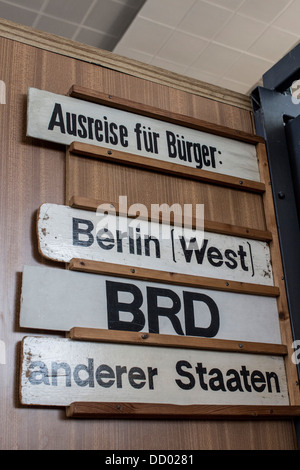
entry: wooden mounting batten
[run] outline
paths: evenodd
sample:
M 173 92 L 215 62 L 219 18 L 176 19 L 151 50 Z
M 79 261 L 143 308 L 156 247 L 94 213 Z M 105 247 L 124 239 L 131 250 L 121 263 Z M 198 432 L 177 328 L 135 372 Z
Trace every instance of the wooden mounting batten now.
M 143 332 L 136 332 L 75 327 L 68 332 L 68 337 L 73 340 L 80 341 L 105 342 L 123 344 L 131 344 L 147 346 L 168 347 L 182 349 L 189 349 L 206 350 L 239 353 L 257 354 L 277 356 L 283 356 L 287 355 L 287 349 L 286 345 L 278 344 L 250 342 L 217 339 L 197 337 L 169 335 L 163 334 L 158 334 Z
M 231 128 L 207 122 L 197 118 L 169 111 L 127 99 L 84 87 L 74 84 L 70 89 L 68 94 L 72 97 L 115 108 L 125 111 L 136 113 L 138 109 L 140 115 L 168 122 L 178 125 L 213 134 L 232 139 L 254 144 L 265 142 L 264 138 L 255 134 L 250 134 L 242 131 L 234 130 Z
M 204 231 L 239 237 L 253 239 L 261 241 L 270 242 L 272 239 L 272 235 L 270 231 L 266 230 L 253 229 L 247 227 L 235 226 L 228 224 L 208 220 L 204 220 Z M 107 213 L 110 213 L 121 216 L 126 216 L 130 218 L 136 218 L 137 214 L 135 212 L 131 214 L 130 212 L 124 213 L 120 210 L 119 203 L 115 202 L 100 201 L 96 199 L 78 196 L 72 196 L 69 201 L 69 206 L 73 208 L 92 211 L 96 211 L 100 205 L 105 205 Z M 197 226 L 197 221 L 195 217 L 190 220 L 186 221 L 186 217 L 184 220 L 184 227 L 195 229 Z M 151 216 L 146 219 L 153 222 L 157 222 L 161 223 L 164 219 L 163 213 L 160 213 L 160 217 L 156 219 Z M 172 212 L 168 214 L 170 217 L 170 225 L 176 225 L 177 223 Z M 138 214 L 139 220 L 143 220 L 142 216 Z M 182 220 L 178 224 L 182 226 Z
M 197 276 L 149 269 L 133 266 L 129 266 L 75 258 L 67 264 L 68 269 L 75 271 L 80 271 L 128 278 L 139 279 L 148 281 L 193 287 L 232 292 L 254 295 L 258 295 L 274 297 L 278 297 L 279 293 L 278 287 L 266 285 L 247 283 L 235 281 Z
M 66 417 L 71 418 L 116 419 L 126 418 L 137 419 L 178 419 L 182 418 L 189 419 L 243 419 L 247 420 L 251 419 L 289 419 L 300 416 L 300 406 L 269 406 L 261 405 L 257 406 L 241 405 L 236 406 L 228 405 L 181 405 L 138 403 L 121 403 L 116 402 L 112 403 L 96 402 L 75 402 L 66 408 Z
M 116 163 L 143 169 L 180 177 L 191 179 L 233 188 L 256 193 L 265 193 L 265 185 L 264 183 L 236 177 L 212 172 L 204 170 L 195 169 L 187 166 L 162 161 L 121 151 L 79 142 L 73 142 L 68 149 L 68 153 L 85 157 L 100 159 L 112 163 Z

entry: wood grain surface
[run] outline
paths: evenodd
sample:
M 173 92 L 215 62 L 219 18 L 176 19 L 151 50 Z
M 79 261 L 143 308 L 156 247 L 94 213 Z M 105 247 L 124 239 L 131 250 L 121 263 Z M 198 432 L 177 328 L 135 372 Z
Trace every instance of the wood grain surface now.
M 69 449 L 186 449 L 296 449 L 295 432 L 292 419 L 260 420 L 225 421 L 155 420 L 145 421 L 138 419 L 106 420 L 71 420 L 66 418 L 64 410 L 21 407 L 19 402 L 18 387 L 20 341 L 29 332 L 19 329 L 18 318 L 23 264 L 58 266 L 42 258 L 38 253 L 35 226 L 37 208 L 44 202 L 59 204 L 65 204 L 65 147 L 52 144 L 25 137 L 27 88 L 34 87 L 65 95 L 73 84 L 191 116 L 216 124 L 253 133 L 252 113 L 247 109 L 211 99 L 213 94 L 210 87 L 210 99 L 192 93 L 193 86 L 184 81 L 185 89 L 190 89 L 191 93 L 165 85 L 160 81 L 156 70 L 152 71 L 153 81 L 138 77 L 136 64 L 126 61 L 131 74 L 113 70 L 113 57 L 109 55 L 110 68 L 86 62 L 96 54 L 95 47 L 89 56 L 87 46 L 81 60 L 74 58 L 77 49 L 65 40 L 30 32 L 27 28 L 19 27 L 13 32 L 9 23 L 2 22 L 0 43 L 1 73 L 0 79 L 6 83 L 6 104 L 1 106 L 0 218 L 0 248 L 1 256 L 0 279 L 0 339 L 5 345 L 5 364 L 0 364 L 0 449 L 46 449 L 50 450 Z M 210 220 L 263 230 L 267 229 L 261 196 L 256 194 L 244 200 L 243 193 L 230 189 L 226 195 L 221 189 L 212 195 L 211 188 L 198 188 L 191 182 L 185 188 L 182 181 L 172 180 L 167 202 L 171 202 L 180 192 L 188 203 L 192 200 L 205 202 Z M 80 195 L 110 200 L 126 189 L 129 180 L 134 186 L 129 198 L 132 202 L 143 193 L 145 202 L 161 191 L 161 197 L 166 197 L 163 180 L 147 172 L 147 186 L 139 188 L 135 187 L 137 174 L 135 169 L 115 168 L 115 175 L 103 164 L 105 186 L 99 187 L 94 180 L 88 182 L 92 191 Z M 115 185 L 117 172 L 121 181 L 127 182 L 122 188 Z M 285 313 L 283 322 L 288 321 Z

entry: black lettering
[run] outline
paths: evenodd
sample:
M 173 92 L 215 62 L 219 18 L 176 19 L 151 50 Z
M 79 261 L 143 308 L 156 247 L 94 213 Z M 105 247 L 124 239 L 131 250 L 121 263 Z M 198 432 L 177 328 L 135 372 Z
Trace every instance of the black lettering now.
M 187 157 L 185 145 L 184 136 L 182 136 L 182 140 L 180 143 L 179 139 L 179 135 L 177 135 L 178 140 L 177 141 L 178 156 L 180 160 L 186 161 L 187 159 Z
M 85 126 L 83 124 L 87 122 L 87 118 L 83 115 L 79 115 L 78 118 L 78 123 L 81 129 L 78 129 L 78 136 L 83 139 L 87 137 L 87 131 Z
M 176 367 L 176 371 L 180 376 L 185 377 L 190 381 L 187 383 L 185 383 L 178 379 L 175 380 L 176 384 L 182 389 L 185 390 L 189 390 L 195 387 L 195 380 L 194 376 L 190 373 L 184 370 L 181 369 L 184 367 L 191 369 L 192 365 L 187 361 L 182 360 L 177 362 Z
M 107 312 L 108 318 L 108 328 L 125 331 L 141 331 L 145 325 L 145 318 L 143 313 L 140 309 L 143 302 L 143 297 L 141 291 L 135 285 L 126 283 L 106 281 Z M 131 303 L 119 302 L 118 297 L 118 292 L 125 292 L 129 293 L 134 297 Z M 128 312 L 133 316 L 131 321 L 120 320 L 120 312 Z
M 88 120 L 88 138 L 92 140 L 93 140 L 93 128 L 94 118 L 89 117 L 87 118 Z
M 194 150 L 194 158 L 196 162 L 197 163 L 196 168 L 200 168 L 201 169 L 203 165 L 202 159 L 201 146 L 199 143 L 195 143 L 193 146 Z
M 210 166 L 211 163 L 210 159 L 207 158 L 210 154 L 209 148 L 205 145 L 203 145 L 202 148 L 202 155 L 203 161 L 205 166 Z
M 49 378 L 49 372 L 47 367 L 44 362 L 40 361 L 33 361 L 29 366 L 29 370 L 31 370 L 31 371 L 28 378 L 30 383 L 33 385 L 38 385 L 43 383 L 46 385 L 50 385 Z M 34 368 L 35 369 L 38 368 L 38 370 L 33 370 Z
M 266 372 L 266 376 L 268 392 L 273 393 L 272 385 L 271 380 L 273 380 L 276 388 L 276 392 L 279 393 L 280 393 L 279 379 L 278 378 L 277 374 L 274 372 Z
M 66 126 L 67 132 L 70 136 L 71 135 L 77 136 L 77 118 L 76 114 L 67 112 L 66 115 Z
M 195 254 L 198 264 L 202 264 L 208 242 L 209 241 L 205 238 L 202 244 L 201 250 L 197 249 L 193 250 L 194 249 L 187 248 L 185 238 L 181 236 L 180 238 L 180 242 L 183 250 L 186 262 L 190 264 L 193 252 L 195 252 Z M 196 240 L 197 239 L 193 238 L 189 240 L 192 244 L 196 243 Z
M 204 368 L 202 363 L 198 363 L 196 369 L 195 367 L 196 373 L 197 373 L 199 377 L 199 381 L 200 385 L 203 390 L 208 390 L 208 387 L 204 380 L 204 375 L 208 374 L 207 373 L 207 369 L 205 367 Z
M 61 133 L 65 134 L 66 133 L 65 128 L 62 110 L 61 106 L 59 103 L 55 103 L 54 109 L 49 123 L 48 130 L 53 130 L 55 126 L 59 127 L 61 132 Z
M 99 230 L 96 236 L 97 242 L 100 248 L 104 249 L 105 250 L 111 250 L 114 246 L 114 241 L 113 234 L 106 228 L 102 228 L 104 229 Z
M 148 367 L 147 369 L 148 373 L 149 387 L 150 390 L 153 390 L 154 388 L 154 384 L 153 377 L 158 375 L 158 369 L 156 368 Z
M 120 141 L 121 145 L 124 147 L 128 147 L 128 140 L 126 139 L 128 136 L 128 132 L 127 128 L 123 125 L 121 125 L 119 129 Z
M 232 269 L 236 269 L 238 265 L 237 261 L 233 258 L 236 258 L 237 256 L 237 255 L 233 250 L 229 249 L 228 248 L 225 252 L 225 257 L 228 261 L 225 262 L 225 264 L 228 268 Z
M 115 380 L 115 376 L 114 372 L 112 368 L 105 364 L 101 364 L 97 369 L 95 374 L 96 378 L 97 381 L 99 385 L 105 388 L 109 388 L 114 384 Z
M 103 129 L 103 125 L 101 120 L 97 119 L 95 122 L 94 128 L 95 132 L 95 137 L 97 141 L 102 142 L 103 140 L 103 135 L 102 133 Z
M 212 266 L 217 267 L 219 267 L 223 265 L 223 257 L 220 251 L 215 247 L 211 247 L 208 249 L 207 256 L 208 260 Z M 217 260 L 219 261 L 214 261 Z
M 215 154 L 217 151 L 218 150 L 214 147 L 210 147 L 211 163 L 212 167 L 215 168 L 216 168 Z
M 116 232 L 117 238 L 116 236 L 117 246 L 117 252 L 123 252 L 123 244 L 122 242 L 123 238 L 127 238 L 128 235 L 127 232 L 122 232 L 118 230 Z
M 146 377 L 144 372 L 141 368 L 137 367 L 132 367 L 129 371 L 128 377 L 130 385 L 135 389 L 139 389 L 143 388 L 146 382 Z
M 227 387 L 228 391 L 233 392 L 239 391 L 244 392 L 241 382 L 239 373 L 234 369 L 231 369 L 227 371 L 226 376 L 229 377 L 232 375 L 233 377 L 227 380 Z
M 204 337 L 212 337 L 216 336 L 219 330 L 220 324 L 219 310 L 216 304 L 212 298 L 204 294 L 200 293 L 189 292 L 183 291 L 184 308 L 185 318 L 186 331 L 186 335 Z M 205 304 L 208 308 L 211 316 L 211 321 L 210 325 L 206 328 L 196 327 L 194 306 L 194 302 L 201 302 Z
M 175 158 L 177 157 L 176 142 L 176 137 L 172 132 L 168 131 L 166 131 L 167 143 L 168 150 L 168 154 L 170 158 Z
M 81 246 L 88 247 L 92 245 L 94 241 L 94 238 L 91 232 L 93 230 L 94 226 L 92 222 L 88 220 L 84 219 L 73 218 L 73 245 L 76 246 Z M 87 239 L 81 240 L 83 239 L 79 239 L 79 235 L 87 236 Z M 86 228 L 79 228 L 79 224 L 83 224 L 87 226 Z
M 65 373 L 60 375 L 65 376 L 66 382 L 66 387 L 71 387 L 71 368 L 69 364 L 62 362 L 63 363 L 52 362 L 51 377 L 52 375 L 52 386 L 57 386 L 57 373 L 59 369 L 63 369 Z
M 163 288 L 151 287 L 147 287 L 147 300 L 148 312 L 149 332 L 154 333 L 159 333 L 159 316 L 167 317 L 170 321 L 175 331 L 179 335 L 184 335 L 179 319 L 176 316 L 181 308 L 181 304 L 180 299 L 176 293 L 169 289 Z M 170 299 L 172 303 L 171 307 L 166 307 L 158 306 L 158 297 L 162 297 Z
M 244 271 L 248 271 L 249 269 L 245 264 L 245 258 L 247 255 L 247 254 L 243 248 L 242 244 L 241 246 L 240 244 L 238 254 L 240 257 L 241 266 Z
M 150 256 L 150 242 L 154 242 L 156 258 L 160 258 L 160 245 L 159 241 L 156 237 L 147 235 L 146 234 L 144 238 L 145 254 L 146 256 Z
M 117 124 L 112 122 L 111 124 L 110 122 L 109 128 L 110 132 L 110 136 L 109 140 L 110 144 L 115 145 L 119 144 L 118 143 L 118 138 L 116 133 L 115 130 L 119 128 L 118 127 Z
M 256 370 L 252 372 L 251 377 L 251 384 L 255 391 L 260 393 L 264 391 L 266 386 L 266 381 L 264 376 L 261 371 Z M 259 384 L 261 385 L 256 385 Z
M 248 378 L 250 374 L 249 370 L 247 370 L 245 366 L 242 366 L 241 369 L 240 374 L 242 377 L 244 382 L 244 386 L 247 392 L 252 392 L 251 386 L 250 386 L 248 382 Z
M 125 366 L 121 366 L 117 365 L 116 368 L 116 374 L 117 384 L 117 388 L 122 388 L 122 375 L 127 373 L 127 367 Z
M 94 360 L 90 358 L 88 358 L 88 366 L 84 365 L 86 364 L 81 364 L 77 365 L 74 369 L 73 375 L 75 383 L 79 386 L 84 387 L 88 385 L 90 387 L 94 387 Z M 83 371 L 87 373 L 87 378 L 83 379 L 82 379 L 79 374 Z
M 209 385 L 212 391 L 217 391 L 221 390 L 225 392 L 226 390 L 224 383 L 223 375 L 221 371 L 217 368 L 214 368 L 210 370 L 209 374 L 210 376 L 214 374 L 215 376 L 210 379 L 209 381 Z

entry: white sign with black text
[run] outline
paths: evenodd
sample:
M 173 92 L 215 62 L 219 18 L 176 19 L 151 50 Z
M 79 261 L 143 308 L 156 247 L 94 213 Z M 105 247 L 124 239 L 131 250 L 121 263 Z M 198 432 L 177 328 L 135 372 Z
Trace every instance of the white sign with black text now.
M 275 298 L 210 290 L 121 278 L 45 267 L 25 266 L 23 272 L 20 317 L 20 326 L 26 328 L 67 331 L 74 327 L 119 330 L 200 337 L 204 337 L 243 341 L 271 343 L 281 344 L 277 305 Z
M 70 208 L 66 206 L 51 204 L 43 204 L 40 208 L 38 216 L 38 233 L 39 249 L 43 256 L 50 259 L 63 262 L 70 262 L 72 258 L 79 258 L 145 268 L 162 271 L 216 278 L 267 285 L 273 285 L 273 278 L 268 244 L 264 242 L 214 233 L 204 233 L 200 230 L 196 230 L 175 226 L 109 214 L 103 215 L 94 212 Z
M 285 372 L 284 361 L 282 357 L 220 352 L 106 343 L 94 343 L 44 337 L 25 337 L 22 342 L 21 377 L 21 403 L 26 405 L 67 406 L 74 402 L 117 402 L 158 403 L 184 405 L 200 404 L 245 405 L 289 405 L 289 400 Z
M 254 145 L 188 128 L 109 107 L 33 88 L 28 89 L 27 132 L 28 136 L 68 145 L 77 141 L 117 150 L 154 159 L 186 166 L 193 168 L 255 181 L 260 181 L 256 151 Z

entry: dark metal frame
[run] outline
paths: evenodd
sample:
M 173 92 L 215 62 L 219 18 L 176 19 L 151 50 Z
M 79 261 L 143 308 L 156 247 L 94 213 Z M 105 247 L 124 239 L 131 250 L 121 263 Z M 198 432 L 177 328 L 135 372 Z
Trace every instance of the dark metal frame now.
M 270 173 L 278 230 L 289 310 L 293 337 L 294 341 L 300 339 L 300 233 L 298 213 L 300 202 L 296 200 L 297 188 L 295 192 L 293 177 L 293 167 L 291 163 L 291 155 L 289 151 L 289 136 L 286 130 L 288 123 L 300 114 L 300 104 L 293 103 L 290 88 L 295 80 L 300 79 L 300 44 L 282 59 L 263 76 L 263 87 L 258 87 L 252 92 L 251 96 L 257 134 L 265 138 L 267 150 Z M 298 442 L 300 448 L 300 420 L 295 420 Z M 297 364 L 298 377 L 300 382 L 300 364 Z M 300 181 L 297 182 L 300 188 Z

